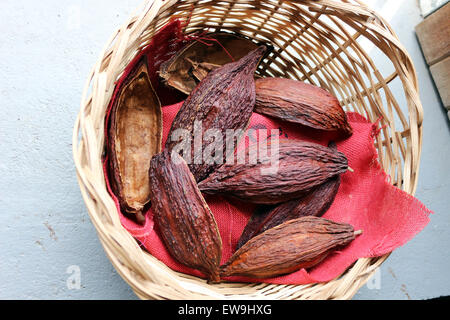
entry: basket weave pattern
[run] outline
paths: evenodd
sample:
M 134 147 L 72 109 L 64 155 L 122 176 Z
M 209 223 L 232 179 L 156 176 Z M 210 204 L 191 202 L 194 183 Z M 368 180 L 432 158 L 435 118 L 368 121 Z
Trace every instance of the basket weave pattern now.
M 210 285 L 201 279 L 173 271 L 151 255 L 145 252 L 121 225 L 116 207 L 107 190 L 101 161 L 104 150 L 104 125 L 105 113 L 117 80 L 133 57 L 150 41 L 153 35 L 174 16 L 188 22 L 184 32 L 191 33 L 201 29 L 235 31 L 255 39 L 271 43 L 275 49 L 263 62 L 256 72 L 263 76 L 276 76 L 297 79 L 322 87 L 337 96 L 345 110 L 358 112 L 373 122 L 379 121 L 380 132 L 375 141 L 380 162 L 393 184 L 413 195 L 417 185 L 421 147 L 423 114 L 418 92 L 417 76 L 410 57 L 388 24 L 380 17 L 358 0 L 252 1 L 213 1 L 207 0 L 167 1 L 155 0 L 145 2 L 127 22 L 114 33 L 90 74 L 83 93 L 80 111 L 75 124 L 73 138 L 73 152 L 80 188 L 90 216 L 106 253 L 120 275 L 125 279 L 140 298 L 155 299 L 239 299 L 244 298 L 267 299 L 350 299 L 388 256 L 360 259 L 339 278 L 325 283 L 296 286 L 265 284 L 229 283 Z M 379 53 L 385 61 L 383 70 L 378 69 L 371 58 L 373 50 Z M 395 83 L 403 90 L 392 90 Z M 407 108 L 407 115 L 403 113 L 400 106 Z M 369 46 L 371 57 L 366 51 Z

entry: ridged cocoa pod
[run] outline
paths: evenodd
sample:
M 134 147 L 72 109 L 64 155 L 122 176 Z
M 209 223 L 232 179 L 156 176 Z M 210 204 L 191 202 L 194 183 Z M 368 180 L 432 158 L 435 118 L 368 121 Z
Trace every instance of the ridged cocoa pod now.
M 352 135 L 352 129 L 349 124 L 345 113 L 336 97 L 335 97 L 325 90 L 316 86 L 299 81 L 281 78 L 262 78 L 255 81 L 256 89 L 256 99 L 255 112 L 277 118 L 282 120 L 299 124 L 316 129 L 338 133 L 340 137 L 346 138 Z
M 231 62 L 239 60 L 258 47 L 260 45 L 241 35 L 221 32 L 207 34 L 190 43 L 178 52 L 169 60 L 163 63 L 160 68 L 160 75 L 168 85 L 173 87 L 188 95 L 189 95 L 203 78 L 206 77 L 207 73 L 216 68 Z
M 353 240 L 361 231 L 355 232 L 351 225 L 344 223 L 338 223 L 319 217 L 308 216 L 291 220 L 268 230 L 250 240 L 234 253 L 227 263 L 220 267 L 220 277 L 237 276 L 243 276 L 255 278 L 269 278 L 294 272 L 303 268 L 310 268 L 318 264 L 337 248 L 346 245 Z
M 330 208 L 337 194 L 341 180 L 339 175 L 329 179 L 321 185 L 315 188 L 304 196 L 298 199 L 291 200 L 274 207 L 272 206 L 266 206 L 259 208 L 255 211 L 245 227 L 239 240 L 236 249 L 238 249 L 250 239 L 261 233 L 286 221 L 305 216 L 315 216 L 320 217 Z M 334 142 L 330 142 L 329 147 L 337 151 L 337 147 Z
M 162 239 L 170 254 L 179 262 L 187 266 L 201 271 L 208 277 L 208 281 L 213 282 L 219 281 L 218 268 L 220 264 L 222 248 L 222 243 L 216 221 L 204 199 L 197 187 L 196 182 L 183 158 L 175 153 L 169 154 L 166 150 L 152 158 L 149 171 L 151 190 L 151 200 L 155 224 L 159 230 Z
M 333 149 L 313 143 L 301 141 L 287 141 L 279 140 L 278 157 L 270 155 L 259 160 L 254 164 L 248 163 L 240 164 L 236 160 L 234 164 L 224 164 L 213 172 L 209 177 L 198 184 L 201 191 L 208 194 L 219 194 L 234 197 L 246 201 L 259 204 L 274 204 L 281 203 L 301 197 L 317 186 L 322 184 L 329 179 L 344 172 L 348 169 L 347 159 L 343 153 Z M 246 151 L 246 159 L 249 159 L 249 154 L 255 154 L 255 146 L 251 146 Z M 271 149 L 270 142 L 266 148 Z
M 130 214 L 136 218 L 139 223 L 145 220 L 143 214 L 144 206 L 150 201 L 150 189 L 148 171 L 151 157 L 161 151 L 162 131 L 162 114 L 160 102 L 153 88 L 149 77 L 146 57 L 144 56 L 132 71 L 122 86 L 112 107 L 108 128 L 107 150 L 109 161 L 110 180 L 113 193 L 117 196 L 122 210 L 126 214 Z
M 222 162 L 227 153 L 231 153 L 235 150 L 226 150 L 226 131 L 230 129 L 235 130 L 241 129 L 243 133 L 247 126 L 254 107 L 255 99 L 254 74 L 256 67 L 266 48 L 261 46 L 244 57 L 239 61 L 227 64 L 209 73 L 207 77 L 198 85 L 184 103 L 173 121 L 165 148 L 170 152 L 179 142 L 180 136 L 173 137 L 173 134 L 182 134 L 181 129 L 190 134 L 191 141 L 190 146 L 191 155 L 189 163 L 189 167 L 197 181 L 202 180 Z M 208 144 L 201 141 L 201 150 L 196 142 L 195 136 L 202 138 L 209 129 L 215 129 L 219 131 L 223 139 L 222 160 L 209 162 L 204 160 L 204 152 Z M 201 125 L 200 134 L 195 135 L 196 130 L 195 123 Z
M 305 216 L 315 216 L 320 217 L 329 209 L 334 200 L 339 188 L 340 182 L 340 175 L 333 177 L 314 189 L 310 193 L 299 199 L 295 199 L 281 204 L 276 207 L 261 214 L 259 212 L 255 212 L 247 224 L 238 242 L 237 250 L 249 240 L 257 235 L 262 233 L 267 230 L 287 221 Z

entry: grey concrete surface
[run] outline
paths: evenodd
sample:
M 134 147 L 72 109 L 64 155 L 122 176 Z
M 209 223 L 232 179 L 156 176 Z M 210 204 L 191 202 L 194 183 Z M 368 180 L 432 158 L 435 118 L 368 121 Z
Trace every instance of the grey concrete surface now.
M 79 0 L 67 1 L 45 0 L 2 0 L 0 6 L 0 111 L 0 205 L 2 222 L 0 226 L 0 299 L 136 299 L 135 295 L 114 269 L 105 255 L 84 206 L 75 176 L 71 150 L 71 134 L 85 80 L 99 53 L 112 33 L 139 4 L 141 0 Z M 415 63 L 420 84 L 420 93 L 425 111 L 423 146 L 419 183 L 416 196 L 435 212 L 425 230 L 404 246 L 394 251 L 373 279 L 356 294 L 355 299 L 425 299 L 450 294 L 449 217 L 448 205 L 450 144 L 449 123 L 432 82 L 412 28 L 422 20 L 419 9 L 415 0 L 369 1 L 372 7 L 388 19 Z M 77 275 L 81 281 L 79 288 L 71 282 Z

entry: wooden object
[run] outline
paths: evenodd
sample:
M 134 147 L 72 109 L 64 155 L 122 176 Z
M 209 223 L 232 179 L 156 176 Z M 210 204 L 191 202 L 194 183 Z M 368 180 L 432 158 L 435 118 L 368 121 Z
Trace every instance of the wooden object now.
M 423 53 L 429 66 L 433 65 L 449 55 L 450 51 L 450 3 L 447 4 L 429 16 L 416 27 L 416 33 L 422 48 Z
M 416 33 L 421 46 L 426 61 L 429 66 L 433 79 L 438 90 L 443 104 L 447 110 L 450 110 L 450 83 L 449 79 L 450 71 L 450 2 L 429 16 L 416 27 Z
M 440 95 L 443 105 L 450 111 L 450 56 L 447 56 L 445 59 L 431 66 L 430 69 L 432 76 Z

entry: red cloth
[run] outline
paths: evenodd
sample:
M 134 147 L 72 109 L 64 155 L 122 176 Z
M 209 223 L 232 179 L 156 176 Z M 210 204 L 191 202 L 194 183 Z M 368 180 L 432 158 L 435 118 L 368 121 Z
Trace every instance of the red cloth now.
M 388 183 L 388 177 L 380 167 L 373 141 L 377 127 L 356 113 L 348 113 L 349 122 L 354 132 L 351 138 L 337 143 L 338 149 L 348 157 L 349 165 L 354 171 L 343 174 L 341 186 L 333 204 L 323 217 L 338 222 L 345 222 L 354 226 L 355 230 L 363 229 L 363 234 L 359 236 L 349 245 L 341 251 L 334 253 L 317 266 L 307 271 L 301 270 L 291 274 L 270 279 L 250 279 L 242 277 L 232 277 L 227 279 L 235 281 L 264 282 L 282 284 L 302 284 L 329 281 L 340 275 L 354 262 L 359 258 L 381 256 L 406 243 L 425 227 L 429 220 L 428 215 L 432 212 L 415 198 Z M 206 199 L 217 221 L 223 244 L 222 264 L 232 255 L 242 231 L 256 206 L 235 201 L 231 202 L 216 196 L 208 196 Z M 169 254 L 153 227 L 152 213 L 151 209 L 147 215 L 147 223 L 143 226 L 139 226 L 121 215 L 122 224 L 150 253 L 174 270 L 202 277 L 201 273 L 186 267 L 174 260 Z M 281 129 L 282 134 L 290 139 L 310 140 L 298 126 L 273 120 L 257 114 L 253 114 L 249 128 Z M 163 136 L 165 142 L 172 122 L 181 104 L 181 103 L 163 108 Z M 324 139 L 315 141 L 325 145 L 329 142 Z M 116 199 L 117 208 L 120 209 Z
M 406 243 L 425 227 L 429 220 L 430 211 L 415 198 L 388 183 L 388 177 L 381 168 L 377 160 L 377 153 L 374 147 L 373 138 L 377 131 L 375 125 L 356 113 L 348 113 L 349 122 L 353 129 L 353 136 L 345 141 L 337 142 L 338 150 L 344 153 L 349 161 L 349 166 L 355 171 L 343 173 L 341 186 L 333 204 L 323 217 L 338 222 L 345 222 L 354 226 L 355 230 L 362 229 L 363 233 L 341 251 L 334 253 L 317 266 L 307 271 L 301 270 L 285 276 L 268 279 L 249 279 L 242 277 L 233 277 L 228 279 L 235 281 L 264 282 L 282 284 L 302 284 L 329 281 L 340 275 L 354 262 L 359 258 L 381 256 Z M 125 78 L 142 55 L 146 54 L 149 60 L 151 79 L 163 105 L 179 101 L 179 97 L 157 82 L 156 73 L 161 62 L 169 58 L 185 41 L 181 32 L 181 23 L 176 20 L 170 23 L 154 36 L 152 41 L 130 64 L 117 84 L 110 107 Z M 207 196 L 206 200 L 216 218 L 223 244 L 222 263 L 226 262 L 233 252 L 243 229 L 255 208 L 252 204 L 229 201 L 217 196 Z M 174 260 L 169 254 L 157 233 L 153 228 L 152 211 L 146 213 L 146 223 L 142 227 L 120 214 L 122 225 L 154 256 L 173 269 L 185 273 L 203 277 L 200 272 L 186 267 Z M 325 135 L 291 124 L 273 120 L 257 114 L 253 114 L 249 128 L 279 129 L 284 138 L 315 141 L 327 146 L 328 139 Z M 163 107 L 163 136 L 165 142 L 172 122 L 182 103 Z M 120 213 L 120 207 L 118 201 L 112 193 L 107 180 L 108 189 L 114 200 Z M 107 172 L 108 159 L 104 159 L 105 176 L 108 177 Z M 106 118 L 108 124 L 109 112 Z

